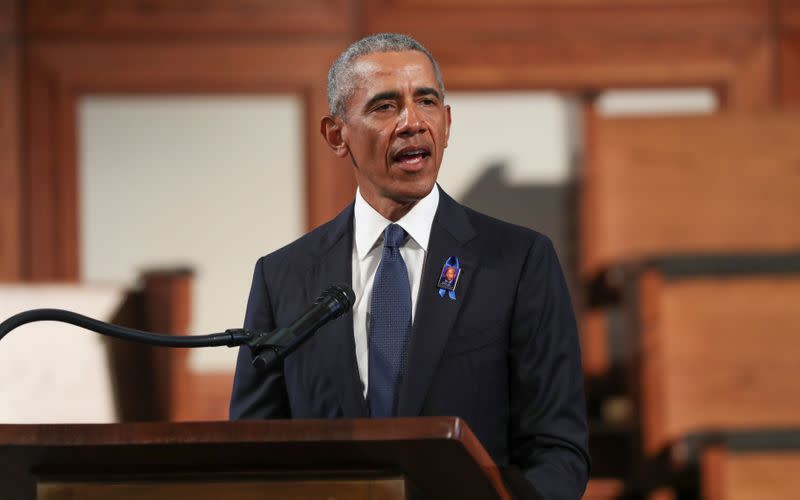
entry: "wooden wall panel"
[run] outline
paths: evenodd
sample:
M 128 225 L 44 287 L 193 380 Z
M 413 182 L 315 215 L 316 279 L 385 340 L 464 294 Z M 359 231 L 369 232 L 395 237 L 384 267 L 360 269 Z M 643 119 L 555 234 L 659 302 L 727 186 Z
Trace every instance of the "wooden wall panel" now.
M 645 274 L 641 287 L 642 307 L 647 309 L 642 313 L 643 373 L 645 380 L 643 399 L 643 436 L 648 453 L 656 453 L 685 436 L 706 432 L 792 427 L 800 420 L 800 401 L 786 394 L 796 394 L 800 388 L 800 380 L 795 376 L 797 369 L 797 333 L 800 329 L 800 313 L 796 299 L 800 294 L 799 276 L 715 277 L 660 281 L 650 274 Z
M 733 114 L 703 117 L 639 118 L 594 120 L 591 159 L 592 165 L 585 170 L 581 228 L 584 248 L 581 265 L 584 276 L 592 277 L 614 265 L 663 255 L 716 253 L 760 253 L 792 251 L 800 247 L 800 230 L 795 223 L 800 207 L 800 179 L 796 171 L 800 156 L 796 141 L 800 134 L 800 115 L 788 113 L 768 114 Z
M 21 222 L 21 207 L 22 203 L 21 184 L 21 141 L 19 96 L 20 92 L 20 44 L 17 38 L 17 1 L 0 1 L 0 281 L 15 281 L 22 278 L 22 244 L 23 234 Z
M 27 53 L 29 64 L 28 117 L 30 178 L 28 196 L 32 228 L 30 248 L 34 252 L 29 277 L 34 280 L 62 279 L 75 280 L 79 277 L 77 193 L 76 110 L 80 96 L 92 93 L 259 93 L 282 92 L 295 93 L 305 98 L 307 123 L 302 126 L 308 131 L 306 156 L 309 208 L 307 219 L 309 226 L 315 226 L 327 220 L 349 201 L 354 191 L 354 183 L 351 167 L 337 160 L 328 150 L 318 133 L 318 120 L 327 111 L 324 99 L 324 84 L 328 66 L 346 43 L 320 41 L 288 43 L 268 42 L 225 42 L 175 41 L 167 45 L 124 42 L 112 44 L 85 42 L 65 44 L 46 42 L 30 42 Z
M 115 37 L 141 37 L 157 35 L 219 35 L 284 37 L 297 35 L 328 36 L 349 34 L 353 29 L 352 0 L 303 0 L 281 1 L 245 0 L 208 0 L 201 2 L 190 0 L 157 0 L 145 2 L 138 0 L 106 0 L 55 2 L 47 0 L 28 0 L 25 8 L 26 30 L 32 36 L 50 36 L 67 35 Z

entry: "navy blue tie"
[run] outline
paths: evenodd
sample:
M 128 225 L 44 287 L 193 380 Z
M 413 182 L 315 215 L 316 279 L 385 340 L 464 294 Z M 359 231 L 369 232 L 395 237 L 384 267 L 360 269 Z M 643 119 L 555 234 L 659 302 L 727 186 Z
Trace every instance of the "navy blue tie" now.
M 384 232 L 384 246 L 381 260 L 375 275 L 371 300 L 368 351 L 368 400 L 371 417 L 390 417 L 396 415 L 399 386 L 405 373 L 408 341 L 411 330 L 411 294 L 407 268 L 399 252 L 407 233 L 397 224 L 390 224 Z

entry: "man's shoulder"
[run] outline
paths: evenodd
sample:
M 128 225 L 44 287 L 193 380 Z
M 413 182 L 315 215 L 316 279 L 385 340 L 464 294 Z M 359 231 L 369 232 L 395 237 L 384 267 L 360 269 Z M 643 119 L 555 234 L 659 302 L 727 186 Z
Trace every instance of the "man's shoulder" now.
M 459 205 L 464 211 L 468 219 L 474 228 L 478 237 L 486 241 L 496 244 L 508 243 L 509 244 L 530 246 L 534 244 L 552 244 L 546 235 L 533 229 L 512 223 L 499 219 L 463 205 Z
M 349 229 L 352 225 L 352 204 L 335 218 L 306 233 L 290 243 L 262 257 L 265 267 L 285 267 L 300 271 L 314 262 L 316 258 L 329 249 L 347 235 Z
M 462 241 L 471 247 L 473 252 L 482 256 L 485 262 L 504 263 L 501 265 L 511 267 L 529 265 L 525 263 L 535 262 L 544 265 L 557 261 L 556 251 L 550 237 L 533 229 L 501 220 L 458 203 L 448 197 L 446 204 L 448 204 L 438 222 L 437 230 L 453 230 L 447 227 L 453 225 L 459 228 L 454 232 L 464 237 Z M 448 216 L 453 218 L 449 221 Z

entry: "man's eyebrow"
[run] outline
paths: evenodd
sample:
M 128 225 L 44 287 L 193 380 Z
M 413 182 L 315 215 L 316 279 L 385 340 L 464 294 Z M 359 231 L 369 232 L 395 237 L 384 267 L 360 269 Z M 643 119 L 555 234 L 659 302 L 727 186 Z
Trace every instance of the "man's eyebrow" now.
M 429 87 L 423 87 L 415 90 L 414 95 L 416 97 L 427 95 L 432 95 L 438 99 L 442 99 L 439 93 L 435 88 Z
M 375 95 L 369 99 L 364 108 L 370 108 L 374 103 L 384 100 L 391 100 L 399 98 L 399 93 L 395 91 L 384 91 L 386 92 L 381 92 Z
M 377 102 L 385 100 L 393 100 L 400 97 L 400 93 L 396 91 L 385 91 L 377 94 L 370 98 L 365 105 L 365 108 L 369 108 Z M 417 97 L 431 95 L 441 100 L 441 97 L 439 91 L 432 87 L 422 87 L 414 90 L 414 96 Z

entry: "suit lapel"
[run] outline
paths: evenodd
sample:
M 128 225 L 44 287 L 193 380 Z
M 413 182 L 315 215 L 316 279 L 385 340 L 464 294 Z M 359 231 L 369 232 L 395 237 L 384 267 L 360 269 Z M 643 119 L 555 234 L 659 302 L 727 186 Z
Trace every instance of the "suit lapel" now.
M 329 324 L 325 337 L 326 341 L 324 353 L 325 359 L 317 360 L 329 368 L 329 372 L 333 382 L 337 386 L 341 399 L 343 417 L 348 418 L 363 417 L 367 415 L 355 353 L 355 348 L 352 311 Z M 352 287 L 353 209 L 352 204 L 333 220 L 329 233 L 329 239 L 322 246 L 322 254 L 318 257 L 317 276 L 312 278 L 312 282 L 319 283 L 322 288 L 313 293 L 319 294 L 322 289 L 334 283 L 345 283 Z
M 458 315 L 465 296 L 469 293 L 470 283 L 478 264 L 478 255 L 466 245 L 476 234 L 463 208 L 440 190 L 440 201 L 433 223 L 417 301 L 415 318 L 410 341 L 406 376 L 400 391 L 397 416 L 414 416 L 419 415 L 432 378 L 436 370 L 446 342 Z M 457 300 L 439 296 L 437 284 L 444 263 L 450 255 L 458 257 L 462 271 L 456 290 Z

